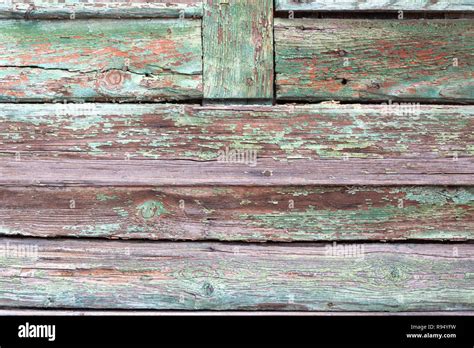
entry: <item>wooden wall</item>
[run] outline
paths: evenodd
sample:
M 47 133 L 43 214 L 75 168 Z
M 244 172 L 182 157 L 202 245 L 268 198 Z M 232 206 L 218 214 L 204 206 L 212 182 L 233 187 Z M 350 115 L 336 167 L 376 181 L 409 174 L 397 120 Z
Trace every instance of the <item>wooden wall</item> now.
M 60 309 L 72 314 L 87 310 L 316 311 L 326 313 L 356 312 L 465 313 L 474 311 L 474 30 L 472 1 L 389 1 L 203 0 L 110 1 L 69 2 L 12 0 L 0 4 L 0 308 L 6 311 Z

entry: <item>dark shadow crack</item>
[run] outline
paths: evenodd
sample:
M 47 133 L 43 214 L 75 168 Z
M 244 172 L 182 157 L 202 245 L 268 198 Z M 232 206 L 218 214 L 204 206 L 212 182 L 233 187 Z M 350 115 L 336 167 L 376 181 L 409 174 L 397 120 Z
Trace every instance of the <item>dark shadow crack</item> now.
M 51 71 L 63 71 L 73 73 L 82 73 L 86 74 L 95 73 L 106 73 L 112 71 L 122 71 L 126 73 L 148 77 L 154 77 L 162 75 L 176 75 L 193 76 L 197 76 L 202 75 L 202 72 L 198 72 L 194 71 L 190 73 L 186 73 L 167 68 L 159 68 L 160 70 L 156 72 L 140 72 L 128 69 L 116 68 L 99 69 L 85 70 L 70 68 L 51 67 L 47 67 L 39 65 L 0 65 L 0 68 L 6 68 L 29 69 L 37 69 Z

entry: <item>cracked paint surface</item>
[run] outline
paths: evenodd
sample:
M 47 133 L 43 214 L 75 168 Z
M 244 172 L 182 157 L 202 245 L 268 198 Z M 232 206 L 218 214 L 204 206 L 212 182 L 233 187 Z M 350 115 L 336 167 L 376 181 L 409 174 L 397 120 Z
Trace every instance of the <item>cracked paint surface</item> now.
M 472 10 L 473 3 L 469 0 L 461 0 L 457 1 L 447 0 L 419 0 L 415 1 L 411 0 L 350 0 L 340 1 L 314 0 L 301 1 L 299 0 L 276 0 L 276 9 L 282 11 L 311 11 L 334 10 L 338 11 L 361 10 L 379 10 L 383 11 L 394 10 L 417 11 L 423 10 L 440 11 L 446 11 L 463 10 L 468 11 Z
M 355 105 L 337 105 L 265 106 L 236 106 L 202 107 L 194 105 L 139 105 L 129 104 L 113 105 L 84 103 L 79 104 L 37 105 L 24 103 L 20 109 L 14 105 L 2 104 L 0 110 L 0 156 L 7 157 L 20 152 L 23 158 L 118 159 L 188 159 L 202 162 L 216 160 L 223 149 L 240 150 L 250 149 L 257 151 L 257 159 L 270 158 L 280 161 L 295 159 L 323 160 L 328 159 L 385 159 L 408 158 L 412 159 L 467 158 L 473 156 L 474 136 L 472 130 L 474 126 L 474 108 L 470 106 L 421 106 L 417 117 L 386 113 L 383 106 Z
M 47 21 L 28 21 L 6 20 L 0 21 L 0 101 L 43 101 L 76 100 L 89 101 L 132 100 L 153 101 L 195 99 L 202 97 L 202 64 L 201 25 L 200 20 L 172 19 L 138 21 L 134 20 L 121 20 L 119 26 L 115 20 L 104 19 L 99 21 L 93 20 Z
M 65 19 L 70 20 L 72 16 L 76 19 L 95 17 L 100 18 L 176 18 L 183 16 L 188 17 L 202 17 L 202 0 L 157 0 L 147 1 L 123 0 L 79 1 L 49 0 L 35 0 L 34 2 L 21 0 L 11 0 L 0 4 L 0 19 L 4 18 L 29 19 Z
M 0 219 L 3 223 L 0 235 L 20 235 L 34 237 L 88 237 L 161 240 L 204 240 L 273 242 L 355 240 L 448 240 L 453 241 L 474 240 L 474 188 L 468 187 L 407 186 L 395 187 L 368 187 L 360 186 L 338 187 L 311 186 L 307 187 L 257 187 L 251 188 L 218 186 L 214 187 L 96 188 L 3 188 L 0 192 Z M 75 199 L 76 209 L 69 209 L 71 196 Z
M 346 19 L 342 20 L 324 19 L 316 21 L 311 19 L 287 19 L 277 18 L 275 22 L 276 82 L 278 99 L 313 101 L 322 100 L 373 101 L 402 100 L 407 101 L 470 102 L 474 101 L 474 73 L 472 69 L 474 42 L 474 27 L 470 19 L 442 20 L 358 20 Z

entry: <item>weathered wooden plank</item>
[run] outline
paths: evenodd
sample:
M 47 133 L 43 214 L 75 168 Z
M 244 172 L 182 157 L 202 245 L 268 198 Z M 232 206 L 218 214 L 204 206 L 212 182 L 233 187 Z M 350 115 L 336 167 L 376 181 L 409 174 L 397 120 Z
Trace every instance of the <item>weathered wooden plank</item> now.
M 0 306 L 7 308 L 126 309 L 262 310 L 337 311 L 472 311 L 474 307 L 474 290 L 472 286 L 472 271 L 474 263 L 474 244 L 363 244 L 247 245 L 211 243 L 142 243 L 70 240 L 20 239 L 1 239 L 0 244 L 3 248 L 3 256 L 0 260 Z
M 396 316 L 400 317 L 419 316 L 420 312 L 392 312 L 388 313 L 384 312 L 325 312 L 281 311 L 189 311 L 135 310 L 85 310 L 71 309 L 67 310 L 49 309 L 0 309 L 0 316 L 6 317 L 11 316 L 67 316 L 71 317 L 76 316 L 104 316 L 108 317 L 113 316 L 154 316 L 158 317 L 163 316 L 217 316 L 221 317 L 238 316 L 274 316 L 281 317 L 285 316 L 316 317 L 321 316 L 330 317 L 363 316 L 374 316 L 378 317 L 387 316 Z M 470 311 L 432 311 L 422 313 L 423 317 L 430 316 L 450 316 L 474 316 L 474 312 Z
M 234 106 L 204 107 L 189 105 L 109 105 L 87 104 L 45 105 L 4 105 L 0 108 L 0 152 L 2 156 L 0 171 L 0 183 L 7 185 L 117 185 L 121 186 L 166 185 L 317 185 L 469 185 L 473 185 L 473 106 L 420 106 L 409 111 L 386 106 L 332 105 L 257 107 Z
M 204 98 L 209 100 L 230 99 L 243 99 L 272 100 L 274 79 L 273 66 L 273 0 L 205 0 L 203 23 L 204 67 Z
M 474 26 L 472 20 L 382 20 L 347 20 L 275 19 L 276 71 L 277 98 L 281 100 L 366 100 L 371 101 L 395 99 L 446 102 L 474 101 L 474 73 L 472 67 L 474 60 L 472 53 L 474 49 Z
M 109 104 L 51 104 L 47 105 L 29 104 L 0 104 L 0 157 L 16 159 L 145 159 L 211 161 L 220 160 L 231 167 L 238 162 L 244 163 L 241 157 L 232 158 L 231 153 L 246 155 L 245 160 L 250 167 L 265 159 L 273 159 L 284 162 L 299 159 L 323 160 L 344 159 L 351 162 L 355 159 L 395 159 L 408 158 L 414 160 L 444 159 L 471 158 L 474 154 L 474 106 L 458 106 L 416 105 L 408 109 L 385 105 L 337 105 L 221 106 L 203 107 L 195 105 Z
M 201 25 L 200 20 L 177 19 L 133 20 L 103 20 L 51 21 L 0 20 L 0 101 L 45 101 L 73 99 L 98 101 L 123 100 L 140 100 L 151 101 L 196 99 L 202 97 L 202 64 Z
M 204 107 L 189 105 L 112 105 L 87 104 L 45 105 L 13 105 L 3 104 L 0 110 L 0 153 L 2 157 L 0 171 L 0 183 L 7 185 L 139 185 L 352 185 L 416 185 L 473 185 L 473 120 L 474 110 L 472 106 L 422 106 L 408 111 L 386 106 L 332 105 L 256 107 L 234 106 Z
M 474 182 L 474 158 L 460 158 L 455 161 L 448 159 L 354 159 L 349 161 L 341 160 L 294 160 L 283 162 L 272 159 L 261 159 L 256 166 L 213 161 L 204 162 L 189 160 L 72 160 L 68 159 L 38 160 L 20 160 L 0 159 L 0 185 L 11 186 L 182 186 L 216 185 L 245 186 L 348 185 L 441 185 L 472 186 Z
M 218 187 L 173 188 L 167 187 L 141 188 L 0 188 L 0 234 L 40 237 L 88 237 L 167 240 L 274 241 L 367 240 L 474 240 L 474 188 L 406 187 L 277 187 L 273 188 L 259 187 Z
M 140 0 L 136 1 L 132 0 L 99 0 L 77 1 L 45 0 L 4 0 L 0 5 L 0 18 L 33 19 L 70 19 L 93 18 L 153 18 L 202 17 L 202 0 Z
M 474 11 L 474 2 L 471 0 L 462 0 L 458 1 L 446 0 L 419 0 L 415 1 L 411 0 L 349 0 L 339 1 L 317 0 L 276 0 L 276 9 L 279 11 L 346 11 L 355 10 L 359 11 L 363 10 L 378 11 L 395 10 L 422 11 L 426 10 L 431 11 Z

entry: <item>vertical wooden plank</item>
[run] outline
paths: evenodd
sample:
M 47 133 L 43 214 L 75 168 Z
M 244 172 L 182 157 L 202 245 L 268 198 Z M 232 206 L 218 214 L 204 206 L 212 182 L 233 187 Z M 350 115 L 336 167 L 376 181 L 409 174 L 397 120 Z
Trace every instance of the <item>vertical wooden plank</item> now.
M 206 0 L 203 22 L 204 58 L 204 98 L 211 101 L 227 99 L 236 100 L 271 100 L 273 96 L 273 0 Z

